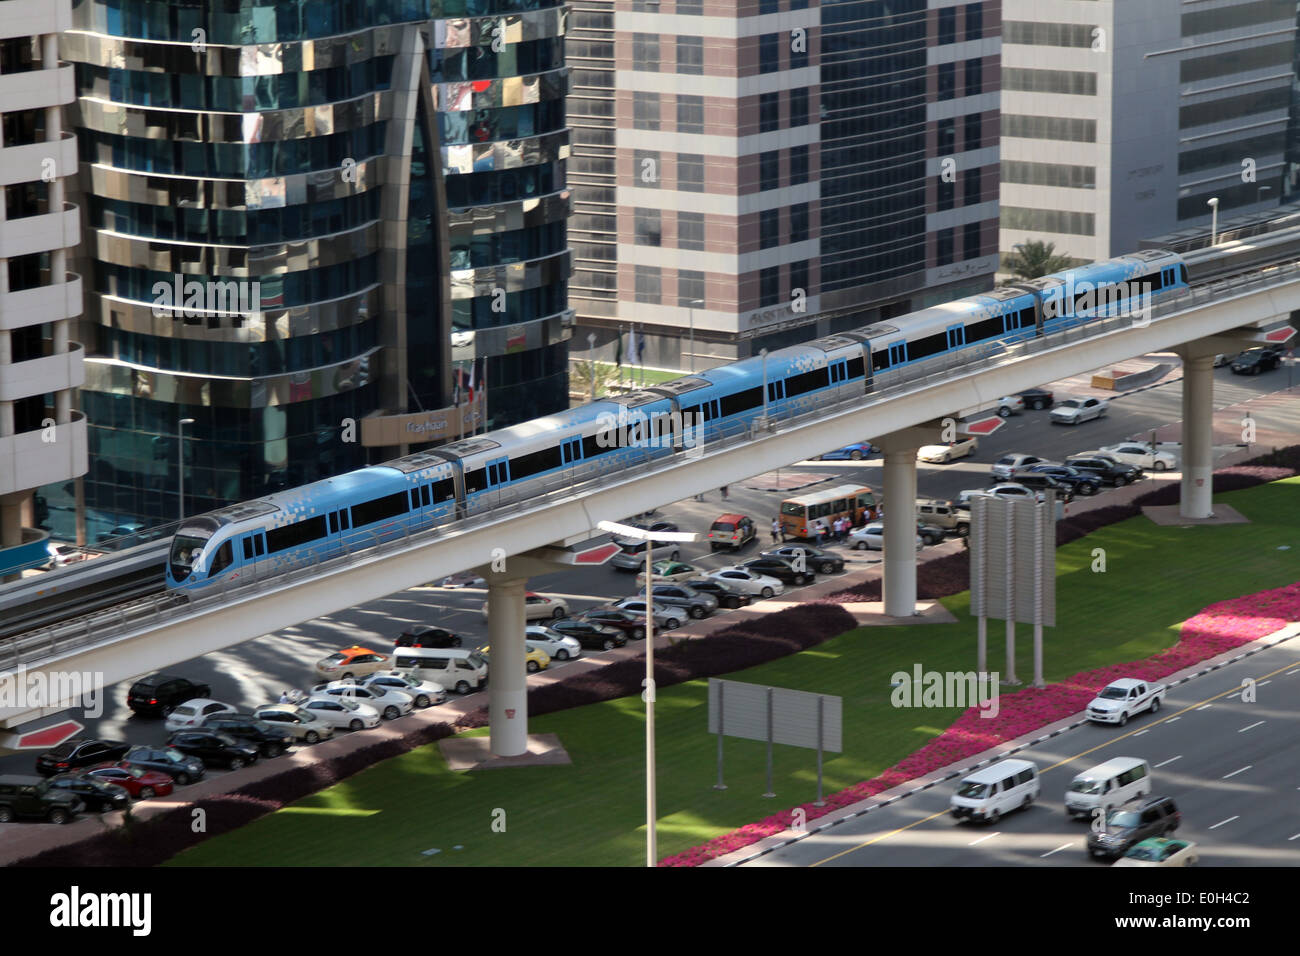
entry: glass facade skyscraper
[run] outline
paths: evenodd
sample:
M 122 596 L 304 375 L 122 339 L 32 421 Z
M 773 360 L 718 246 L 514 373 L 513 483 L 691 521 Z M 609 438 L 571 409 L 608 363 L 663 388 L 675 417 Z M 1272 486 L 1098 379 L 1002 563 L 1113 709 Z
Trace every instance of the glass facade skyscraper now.
M 567 405 L 568 257 L 566 246 L 564 8 L 527 0 L 170 0 L 76 0 L 62 55 L 76 64 L 78 134 L 85 207 L 87 379 L 81 397 L 91 428 L 87 507 L 121 521 L 175 517 L 183 467 L 187 514 L 336 474 L 483 425 L 458 410 L 455 368 L 489 386 L 486 415 L 496 427 Z

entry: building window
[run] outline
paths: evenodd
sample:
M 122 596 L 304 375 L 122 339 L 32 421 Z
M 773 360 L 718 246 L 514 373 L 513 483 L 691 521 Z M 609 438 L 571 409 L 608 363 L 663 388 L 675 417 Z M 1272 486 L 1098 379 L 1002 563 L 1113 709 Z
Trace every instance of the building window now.
M 969 41 L 981 39 L 983 35 L 982 3 L 972 3 L 965 6 L 965 40 Z
M 1004 90 L 1055 93 L 1077 95 L 1097 95 L 1097 76 L 1094 72 L 1015 68 L 1003 68 L 1002 73 L 1002 86 Z
M 780 241 L 780 209 L 767 209 L 760 212 L 760 248 L 769 248 L 778 245 Z
M 760 270 L 760 298 L 759 305 L 763 307 L 775 305 L 780 302 L 780 266 L 774 266 Z
M 700 250 L 705 249 L 705 237 L 704 214 L 700 213 L 680 211 L 677 215 L 678 233 L 677 247 L 681 249 Z
M 641 71 L 659 71 L 660 61 L 659 34 L 633 33 L 633 69 Z
M 945 44 L 954 43 L 956 39 L 956 11 L 954 7 L 947 7 L 939 10 L 938 23 L 938 44 Z
M 954 229 L 950 228 L 940 229 L 936 234 L 936 266 L 950 265 L 953 261 L 954 249 Z
M 1002 26 L 1003 44 L 1036 45 L 1089 48 L 1093 45 L 1095 27 L 1091 25 L 1047 22 L 1003 20 Z
M 965 60 L 965 95 L 970 96 L 982 93 L 982 59 L 978 58 Z
M 789 69 L 793 70 L 807 67 L 809 58 L 807 42 L 796 44 L 786 41 L 789 54 Z M 781 35 L 788 37 L 789 33 Z
M 780 179 L 780 150 L 773 150 L 760 154 L 760 190 L 764 191 L 778 188 Z
M 660 107 L 658 93 L 634 92 L 634 128 L 646 130 L 660 130 Z
M 1089 119 L 1078 119 L 1048 116 L 1020 115 L 1004 113 L 1002 117 L 1002 135 L 1013 137 L 1056 140 L 1076 142 L 1096 142 L 1096 121 Z
M 778 71 L 780 67 L 780 43 L 782 34 L 763 34 L 759 39 L 759 57 L 760 73 L 769 73 Z
M 982 136 L 982 113 L 972 113 L 966 115 L 964 121 L 964 149 L 968 151 L 980 148 Z
M 699 271 L 685 270 L 678 270 L 678 307 L 701 308 L 704 307 L 693 303 L 705 301 L 705 274 Z
M 662 233 L 660 210 L 637 207 L 634 214 L 635 228 L 635 241 L 637 245 L 660 246 Z
M 680 15 L 688 15 L 701 16 L 703 12 L 702 0 L 677 0 L 676 5 L 676 13 Z
M 702 155 L 680 153 L 677 157 L 677 190 L 700 192 L 704 191 L 704 164 Z
M 936 186 L 936 211 L 942 211 L 949 210 L 954 207 L 956 187 L 955 182 L 948 181 L 940 177 Z
M 979 258 L 981 252 L 980 248 L 981 242 L 981 222 L 972 222 L 964 225 L 963 248 L 963 260 L 971 260 Z
M 759 9 L 759 15 L 779 12 L 779 0 L 760 0 Z
M 938 100 L 947 100 L 955 97 L 955 63 L 940 63 L 938 67 Z
M 808 182 L 809 178 L 809 148 L 806 144 L 790 148 L 789 152 L 790 162 L 790 184 L 795 185 Z
M 703 73 L 702 67 L 703 61 L 703 38 L 696 36 L 679 36 L 676 43 L 677 65 L 677 73 L 682 74 L 699 75 Z
M 1289 67 L 1293 56 L 1294 40 L 1219 53 L 1194 59 L 1185 59 L 1179 64 L 1180 82 L 1185 84 L 1227 75 L 1271 68 Z
M 635 150 L 633 176 L 634 186 L 650 188 L 659 188 L 661 181 L 661 160 L 659 151 Z
M 809 121 L 809 91 L 806 87 L 789 90 L 790 127 L 807 125 Z
M 964 206 L 977 205 L 981 200 L 981 167 L 972 167 L 964 170 Z
M 657 267 L 637 265 L 635 269 L 635 301 L 643 303 L 658 304 L 661 300 L 661 270 Z
M 790 242 L 793 243 L 806 241 L 809 236 L 809 203 L 800 203 L 790 206 Z
M 680 94 L 676 96 L 677 106 L 677 131 L 683 133 L 703 133 L 703 123 L 704 113 L 702 96 L 684 95 Z
M 780 126 L 779 111 L 779 92 L 760 94 L 759 103 L 759 132 L 769 132 L 777 130 Z
M 1001 228 L 1038 232 L 1049 232 L 1070 235 L 1086 235 L 1090 236 L 1095 234 L 1095 216 L 1091 213 L 1087 213 L 1002 206 L 1000 210 L 1000 224 Z
M 632 0 L 632 9 L 637 12 L 645 12 L 658 13 L 660 8 L 659 5 L 659 0 Z
M 791 263 L 789 267 L 789 284 L 791 296 L 802 293 L 805 297 L 811 294 L 809 287 L 809 264 L 807 260 Z
M 1096 180 L 1095 167 L 1076 165 L 1040 163 L 1004 160 L 1001 165 L 1001 178 L 1003 182 L 1069 188 L 1095 188 Z M 1233 159 L 1240 155 L 1242 147 L 1234 144 L 1227 151 Z M 1180 163 L 1180 172 L 1186 172 L 1182 169 Z
M 945 118 L 937 121 L 937 142 L 938 154 L 942 157 L 951 156 L 956 152 L 955 123 L 955 118 Z

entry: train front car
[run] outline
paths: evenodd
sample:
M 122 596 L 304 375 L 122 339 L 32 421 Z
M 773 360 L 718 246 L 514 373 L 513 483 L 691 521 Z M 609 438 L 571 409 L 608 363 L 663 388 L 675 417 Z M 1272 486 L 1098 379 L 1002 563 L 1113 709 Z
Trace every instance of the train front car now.
M 173 537 L 166 567 L 166 582 L 169 589 L 191 589 L 204 577 L 211 558 L 211 553 L 205 553 L 205 546 L 212 541 L 214 534 L 220 530 L 220 522 L 204 515 L 185 520 Z M 216 542 L 213 551 L 220 542 Z

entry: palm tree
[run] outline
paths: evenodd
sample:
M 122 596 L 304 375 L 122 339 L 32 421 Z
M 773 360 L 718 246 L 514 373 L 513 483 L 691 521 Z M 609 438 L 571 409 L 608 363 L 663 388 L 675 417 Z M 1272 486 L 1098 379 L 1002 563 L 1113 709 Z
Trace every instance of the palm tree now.
M 1069 268 L 1072 260 L 1068 256 L 1055 254 L 1053 244 L 1036 240 L 1014 245 L 1016 254 L 1008 257 L 1005 267 L 1018 279 L 1036 279 L 1052 273 L 1063 271 Z

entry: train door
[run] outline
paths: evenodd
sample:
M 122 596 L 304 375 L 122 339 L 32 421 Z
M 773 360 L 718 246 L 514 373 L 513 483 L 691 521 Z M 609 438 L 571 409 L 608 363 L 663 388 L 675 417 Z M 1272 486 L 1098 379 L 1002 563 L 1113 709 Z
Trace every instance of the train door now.
M 950 326 L 946 329 L 947 343 L 947 347 L 949 351 L 960 349 L 964 347 L 966 343 L 966 327 L 962 324 Z
M 498 492 L 497 501 L 501 500 L 500 495 L 511 482 L 509 460 L 507 456 L 488 461 L 485 468 L 486 490 Z
M 907 345 L 906 340 L 889 345 L 889 367 L 894 368 L 908 361 L 907 352 Z
M 562 467 L 571 468 L 582 461 L 581 444 L 581 437 L 574 437 L 564 440 L 561 444 L 561 457 Z
M 836 395 L 839 396 L 839 390 L 847 381 L 849 377 L 848 364 L 848 360 L 844 358 L 840 358 L 831 361 L 828 366 L 829 372 L 829 380 L 831 388 L 837 388 Z
M 259 530 L 242 536 L 240 541 L 241 563 L 241 576 L 246 578 L 258 576 L 258 569 L 266 554 L 265 534 Z

